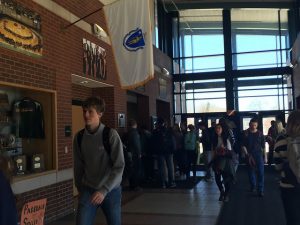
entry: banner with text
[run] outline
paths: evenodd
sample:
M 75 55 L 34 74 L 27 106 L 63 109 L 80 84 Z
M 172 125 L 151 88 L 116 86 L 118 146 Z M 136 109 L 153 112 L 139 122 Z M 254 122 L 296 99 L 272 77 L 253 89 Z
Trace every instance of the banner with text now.
M 30 224 L 39 225 L 44 225 L 44 218 L 46 206 L 47 199 L 45 198 L 46 199 L 42 199 L 34 201 L 27 203 L 23 206 L 21 217 L 20 225 L 26 225 Z

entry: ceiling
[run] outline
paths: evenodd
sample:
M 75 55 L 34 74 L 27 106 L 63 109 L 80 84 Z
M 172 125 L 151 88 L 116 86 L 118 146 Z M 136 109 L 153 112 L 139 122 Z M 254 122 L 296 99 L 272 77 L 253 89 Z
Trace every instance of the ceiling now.
M 258 0 L 161 0 L 163 1 L 167 4 L 171 4 L 173 2 L 176 4 L 182 4 L 182 3 L 186 4 L 205 3 L 253 3 L 257 2 L 259 3 L 263 2 L 266 3 L 271 2 L 275 2 L 286 3 L 295 2 L 296 0 Z M 106 5 L 118 0 L 98 0 L 105 5 Z
M 263 1 L 256 0 L 164 0 L 166 4 L 167 3 L 172 3 L 172 1 L 176 4 L 187 3 L 192 3 L 190 4 L 197 3 L 234 3 L 232 2 L 239 3 L 248 3 L 261 2 Z M 269 2 L 280 2 L 284 3 L 285 2 L 293 2 L 296 0 L 263 0 L 264 3 Z

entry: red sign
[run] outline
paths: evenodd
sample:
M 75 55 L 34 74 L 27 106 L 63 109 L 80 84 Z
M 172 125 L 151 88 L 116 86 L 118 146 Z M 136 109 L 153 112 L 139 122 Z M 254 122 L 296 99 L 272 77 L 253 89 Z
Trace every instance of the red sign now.
M 27 203 L 23 206 L 21 217 L 20 225 L 44 225 L 44 218 L 46 206 L 47 199 L 45 198 L 46 199 L 42 199 L 34 201 Z

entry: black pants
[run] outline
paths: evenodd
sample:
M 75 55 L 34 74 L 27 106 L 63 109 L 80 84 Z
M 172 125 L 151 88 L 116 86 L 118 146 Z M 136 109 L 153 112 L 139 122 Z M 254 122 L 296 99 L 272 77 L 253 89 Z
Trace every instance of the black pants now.
M 228 194 L 231 186 L 231 180 L 232 182 L 231 176 L 227 174 L 223 171 L 219 172 L 216 173 L 215 171 L 215 180 L 220 192 L 225 194 L 226 195 Z
M 133 157 L 133 166 L 132 171 L 129 178 L 129 183 L 131 188 L 135 188 L 139 186 L 140 185 L 141 173 L 142 166 L 141 165 L 141 158 L 137 157 Z
M 196 178 L 196 165 L 197 155 L 195 151 L 185 150 L 186 154 L 187 163 L 186 164 L 186 172 L 187 180 L 190 176 L 190 171 L 193 171 L 193 178 Z

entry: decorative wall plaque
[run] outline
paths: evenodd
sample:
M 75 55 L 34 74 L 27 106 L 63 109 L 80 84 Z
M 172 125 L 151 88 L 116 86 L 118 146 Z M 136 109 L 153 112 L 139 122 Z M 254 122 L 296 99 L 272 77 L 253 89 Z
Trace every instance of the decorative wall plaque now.
M 106 51 L 105 49 L 86 39 L 83 39 L 83 74 L 87 76 L 89 76 L 103 80 L 106 80 L 107 76 L 107 66 L 106 55 Z
M 32 11 L 11 0 L 0 0 L 0 45 L 7 48 L 23 53 L 33 56 L 42 56 L 42 37 L 40 33 L 41 27 L 41 20 L 39 15 Z

